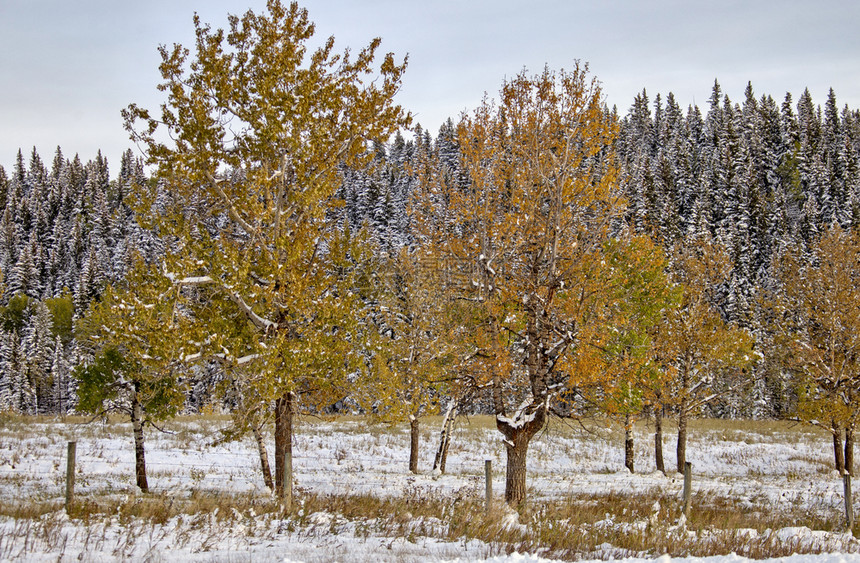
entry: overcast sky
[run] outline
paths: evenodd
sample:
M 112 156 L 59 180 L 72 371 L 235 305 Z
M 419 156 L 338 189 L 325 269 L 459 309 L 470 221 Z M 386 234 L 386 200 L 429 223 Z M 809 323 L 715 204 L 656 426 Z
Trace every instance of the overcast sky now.
M 758 96 L 769 94 L 781 101 L 787 91 L 797 98 L 807 86 L 817 104 L 824 104 L 829 87 L 834 88 L 840 106 L 860 107 L 860 3 L 855 0 L 729 0 L 701 2 L 692 0 L 424 0 L 303 0 L 320 37 L 335 36 L 337 46 L 358 49 L 377 36 L 383 38 L 382 50 L 410 57 L 399 102 L 414 113 L 416 120 L 435 134 L 442 122 L 476 106 L 485 92 L 495 96 L 504 78 L 527 70 L 570 68 L 576 58 L 586 63 L 603 84 L 608 103 L 626 114 L 636 93 L 646 88 L 650 97 L 672 91 L 682 107 L 695 103 L 705 107 L 715 78 L 733 101 L 742 101 L 744 88 L 750 80 Z M 0 0 L 0 163 L 9 173 L 19 147 L 28 159 L 34 145 L 48 166 L 58 144 L 68 158 L 77 153 L 87 162 L 101 149 L 108 158 L 113 176 L 118 171 L 119 155 L 131 145 L 121 123 L 120 110 L 132 102 L 155 109 L 161 101 L 157 89 L 158 44 L 194 45 L 192 17 L 195 10 L 214 27 L 226 27 L 226 14 L 264 10 L 264 0 L 149 0 L 142 2 L 107 0 Z

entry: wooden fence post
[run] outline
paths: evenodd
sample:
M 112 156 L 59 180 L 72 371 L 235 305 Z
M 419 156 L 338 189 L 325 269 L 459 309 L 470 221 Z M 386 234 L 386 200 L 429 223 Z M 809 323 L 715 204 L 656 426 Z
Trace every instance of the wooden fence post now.
M 852 532 L 854 525 L 853 496 L 851 486 L 851 475 L 846 470 L 843 474 L 844 495 L 845 511 L 848 530 Z
M 66 487 L 65 504 L 66 512 L 69 513 L 72 508 L 74 500 L 75 469 L 76 447 L 76 441 L 69 441 L 67 447 Z
M 691 503 L 691 480 L 692 466 L 691 462 L 685 462 L 684 469 L 684 478 L 683 501 L 683 512 L 685 519 L 689 518 L 689 514 Z
M 491 511 L 492 499 L 492 461 L 488 459 L 489 460 L 485 460 L 485 504 L 486 502 L 485 510 L 488 515 Z

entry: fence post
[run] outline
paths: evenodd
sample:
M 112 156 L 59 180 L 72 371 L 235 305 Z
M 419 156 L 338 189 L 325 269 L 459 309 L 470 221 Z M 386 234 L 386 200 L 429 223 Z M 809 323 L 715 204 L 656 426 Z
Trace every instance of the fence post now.
M 845 511 L 848 530 L 852 532 L 854 525 L 853 496 L 851 486 L 851 475 L 846 470 L 843 475 L 843 476 Z
M 684 478 L 683 501 L 683 512 L 685 519 L 689 518 L 689 514 L 691 503 L 691 480 L 692 466 L 691 462 L 685 462 L 684 469 Z
M 488 459 L 485 462 L 485 504 L 486 502 L 485 510 L 488 515 L 491 511 L 492 499 L 492 461 Z
M 76 441 L 69 441 L 67 447 L 66 487 L 65 504 L 66 512 L 69 513 L 72 508 L 74 499 L 75 469 L 76 447 Z

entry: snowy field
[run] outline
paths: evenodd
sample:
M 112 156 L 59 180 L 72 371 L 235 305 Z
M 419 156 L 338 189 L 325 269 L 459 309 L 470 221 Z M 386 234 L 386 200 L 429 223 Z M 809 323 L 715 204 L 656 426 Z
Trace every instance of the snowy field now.
M 591 424 L 590 431 L 556 422 L 534 440 L 529 452 L 529 506 L 518 516 L 503 509 L 504 453 L 499 436 L 486 416 L 460 420 L 452 442 L 445 475 L 430 474 L 439 422 L 431 419 L 422 426 L 421 475 L 408 474 L 408 426 L 374 425 L 362 419 L 304 420 L 297 425 L 293 461 L 298 504 L 291 515 L 277 509 L 263 483 L 253 440 L 216 444 L 227 419 L 216 417 L 185 418 L 166 424 L 169 433 L 147 430 L 147 466 L 151 493 L 143 496 L 134 488 L 131 426 L 115 422 L 80 423 L 5 417 L 0 418 L 0 560 L 43 561 L 526 561 L 629 558 L 686 561 L 734 562 L 750 557 L 782 555 L 784 561 L 860 562 L 860 543 L 844 530 L 842 479 L 832 470 L 830 437 L 811 428 L 779 423 L 700 421 L 693 425 L 687 454 L 694 473 L 692 513 L 689 522 L 679 521 L 683 478 L 654 471 L 652 431 L 644 425 L 637 429 L 636 475 L 623 468 L 622 438 L 618 432 Z M 70 519 L 63 510 L 67 441 L 77 440 L 76 500 L 84 509 Z M 485 459 L 493 462 L 493 488 L 498 505 L 488 517 L 483 513 Z M 675 465 L 673 435 L 665 436 L 666 468 Z

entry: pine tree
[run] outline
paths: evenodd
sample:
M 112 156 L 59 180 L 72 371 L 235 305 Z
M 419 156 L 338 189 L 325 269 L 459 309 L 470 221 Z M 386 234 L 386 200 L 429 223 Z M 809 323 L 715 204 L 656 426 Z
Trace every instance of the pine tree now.
M 16 263 L 13 267 L 7 286 L 7 294 L 12 295 L 20 293 L 32 297 L 37 298 L 41 297 L 40 278 L 36 265 L 36 256 L 38 252 L 35 236 L 31 235 L 29 243 L 24 245 Z
M 0 333 L 0 412 L 5 412 L 13 410 L 15 403 L 15 378 L 13 374 L 15 373 L 13 339 L 13 333 L 2 330 Z
M 64 347 L 61 339 L 58 334 L 55 338 L 50 371 L 52 382 L 52 401 L 55 406 L 55 411 L 62 415 L 69 413 L 74 407 L 75 403 L 70 378 L 70 370 Z
M 51 412 L 54 408 L 50 369 L 52 360 L 53 341 L 51 331 L 52 320 L 49 309 L 43 303 L 36 301 L 31 307 L 31 311 L 24 327 L 21 344 L 24 355 L 26 359 L 24 372 L 31 388 L 34 399 L 34 413 L 39 414 Z
M 10 183 L 9 179 L 5 170 L 1 165 L 0 167 L 0 206 L 5 207 L 7 201 L 7 197 L 9 189 Z

